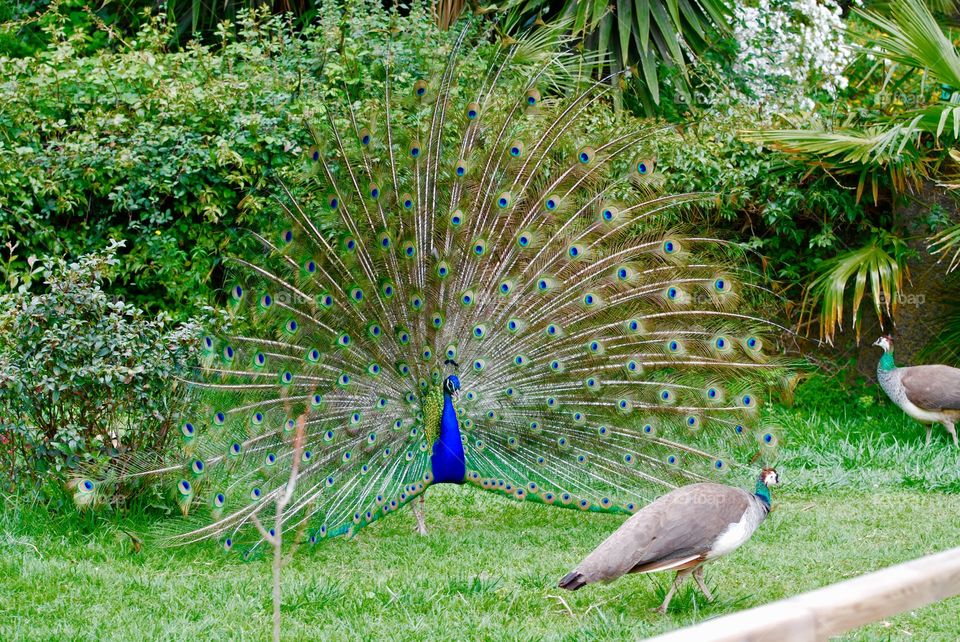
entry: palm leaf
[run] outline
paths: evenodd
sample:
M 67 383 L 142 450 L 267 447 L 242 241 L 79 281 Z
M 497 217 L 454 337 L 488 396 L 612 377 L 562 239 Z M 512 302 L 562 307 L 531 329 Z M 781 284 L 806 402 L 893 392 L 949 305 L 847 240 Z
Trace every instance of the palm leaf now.
M 947 310 L 942 317 L 943 323 L 942 328 L 924 348 L 921 352 L 921 358 L 926 362 L 949 364 L 960 366 L 960 300 L 946 301 Z
M 513 29 L 524 28 L 545 12 L 571 20 L 571 33 L 582 39 L 587 49 L 602 54 L 604 61 L 597 69 L 599 74 L 637 67 L 637 78 L 644 84 L 642 100 L 659 103 L 658 68 L 663 64 L 680 69 L 680 91 L 686 91 L 686 69 L 690 58 L 704 52 L 717 36 L 728 33 L 732 4 L 729 0 L 701 0 L 694 2 L 679 0 L 566 0 L 559 9 L 547 0 L 510 0 L 504 5 L 510 15 L 507 22 Z
M 882 327 L 884 313 L 891 317 L 895 311 L 897 298 L 902 288 L 904 243 L 899 239 L 889 237 L 886 241 L 876 238 L 862 248 L 853 249 L 825 261 L 817 272 L 814 279 L 805 290 L 802 303 L 801 324 L 805 313 L 808 320 L 812 317 L 814 309 L 819 308 L 820 339 L 832 344 L 835 332 L 843 329 L 844 312 L 851 279 L 853 279 L 852 310 L 852 324 L 859 342 L 861 317 L 859 312 L 869 283 L 872 303 Z M 883 245 L 892 245 L 893 253 L 889 253 Z
M 960 224 L 957 224 L 944 230 L 930 239 L 930 244 L 927 249 L 934 255 L 942 254 L 941 262 L 949 257 L 949 261 L 947 269 L 948 273 L 954 271 L 960 264 Z
M 887 5 L 888 16 L 871 11 L 855 10 L 871 26 L 879 31 L 880 35 L 874 37 L 870 51 L 877 56 L 915 68 L 927 70 L 938 81 L 954 88 L 960 88 L 960 56 L 950 39 L 946 36 L 923 0 L 898 0 Z
M 846 128 L 834 131 L 789 129 L 781 130 L 755 130 L 742 132 L 741 136 L 744 140 L 766 144 L 796 157 L 814 161 L 825 169 L 858 177 L 857 199 L 860 199 L 867 182 L 871 183 L 874 202 L 879 199 L 878 169 L 888 173 L 895 190 L 903 192 L 910 186 L 918 186 L 921 180 L 927 177 L 927 158 L 918 142 L 920 134 L 924 132 L 921 126 L 922 114 L 907 122 L 869 126 L 861 130 Z

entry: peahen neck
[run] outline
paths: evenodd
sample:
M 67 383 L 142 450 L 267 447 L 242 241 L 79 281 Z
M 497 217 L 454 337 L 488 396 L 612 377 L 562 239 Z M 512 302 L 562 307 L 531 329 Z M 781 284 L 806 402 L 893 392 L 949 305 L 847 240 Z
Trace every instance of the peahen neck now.
M 891 371 L 897 368 L 896 367 L 892 350 L 890 351 L 885 351 L 880 359 L 878 367 L 879 371 Z
M 439 436 L 433 445 L 431 464 L 434 479 L 432 483 L 463 483 L 466 474 L 465 463 L 465 458 L 458 420 L 451 396 L 445 392 L 443 402 L 443 408 L 441 416 Z
M 764 503 L 769 511 L 771 504 L 771 494 L 768 486 L 762 479 L 758 479 L 756 484 L 755 495 Z

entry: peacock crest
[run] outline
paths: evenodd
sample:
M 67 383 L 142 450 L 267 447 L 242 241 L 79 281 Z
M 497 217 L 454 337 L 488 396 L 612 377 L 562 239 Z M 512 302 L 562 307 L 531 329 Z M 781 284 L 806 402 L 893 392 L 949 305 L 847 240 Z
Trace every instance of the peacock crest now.
M 178 543 L 217 537 L 227 549 L 260 536 L 249 526 L 253 515 L 271 516 L 273 499 L 284 490 L 294 457 L 299 457 L 298 483 L 283 526 L 314 541 L 356 530 L 402 507 L 460 464 L 464 483 L 511 497 L 583 510 L 631 513 L 669 488 L 722 474 L 777 444 L 774 432 L 757 427 L 758 396 L 781 366 L 765 354 L 763 334 L 774 326 L 744 304 L 750 288 L 733 249 L 718 240 L 684 234 L 665 225 L 665 215 L 703 195 L 658 193 L 649 128 L 594 132 L 589 110 L 610 91 L 611 79 L 562 91 L 556 80 L 568 53 L 532 55 L 524 40 L 499 48 L 477 82 L 467 82 L 458 67 L 483 47 L 465 51 L 470 29 L 463 30 L 438 74 L 397 83 L 388 66 L 382 95 L 324 105 L 325 122 L 315 128 L 315 145 L 303 154 L 303 198 L 288 190 L 277 228 L 253 233 L 263 252 L 256 260 L 236 257 L 228 297 L 239 331 L 203 338 L 205 361 L 194 383 L 207 411 L 182 424 L 182 460 L 126 465 L 123 475 L 163 474 L 191 525 L 171 538 Z M 113 478 L 78 480 L 78 503 L 90 503 Z M 298 421 L 304 424 L 303 445 L 294 445 Z

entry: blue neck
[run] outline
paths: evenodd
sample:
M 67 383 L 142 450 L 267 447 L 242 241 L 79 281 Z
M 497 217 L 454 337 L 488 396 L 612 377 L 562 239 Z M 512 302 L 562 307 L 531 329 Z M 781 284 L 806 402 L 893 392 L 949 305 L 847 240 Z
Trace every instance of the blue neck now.
M 884 352 L 880 360 L 879 365 L 880 370 L 888 371 L 896 369 L 893 354 L 892 352 Z
M 456 413 L 451 396 L 445 393 L 443 409 L 441 417 L 439 436 L 433 445 L 431 465 L 434 478 L 433 483 L 463 483 L 466 471 L 465 466 L 465 457 Z
M 771 503 L 771 495 L 768 487 L 763 480 L 758 480 L 756 484 L 755 494 L 765 505 L 768 511 L 770 509 Z

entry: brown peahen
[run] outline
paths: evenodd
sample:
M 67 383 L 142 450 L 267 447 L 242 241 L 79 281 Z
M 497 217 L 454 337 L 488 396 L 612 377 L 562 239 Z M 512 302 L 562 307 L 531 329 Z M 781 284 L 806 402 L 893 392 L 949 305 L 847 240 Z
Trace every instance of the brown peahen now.
M 960 419 L 960 369 L 944 365 L 926 365 L 907 367 L 897 367 L 894 361 L 892 336 L 886 335 L 879 338 L 873 345 L 883 348 L 884 353 L 879 360 L 877 373 L 879 383 L 890 399 L 914 419 L 924 424 L 926 429 L 926 445 L 931 443 L 931 424 L 940 422 L 951 435 L 955 446 L 959 445 L 955 425 Z
M 770 487 L 780 482 L 775 469 L 762 470 L 752 494 L 739 488 L 713 483 L 692 484 L 674 490 L 659 498 L 631 517 L 560 581 L 559 587 L 572 591 L 594 582 L 608 582 L 630 573 L 648 573 L 662 571 L 676 571 L 675 579 L 657 611 L 664 615 L 677 588 L 691 575 L 709 602 L 714 599 L 703 579 L 703 565 L 736 549 L 749 540 L 771 509 Z
M 670 226 L 667 214 L 704 197 L 699 194 L 656 194 L 649 127 L 632 125 L 597 132 L 590 115 L 611 90 L 612 76 L 584 86 L 576 82 L 578 59 L 571 53 L 543 53 L 544 32 L 496 47 L 485 74 L 464 73 L 460 63 L 488 55 L 486 36 L 470 49 L 466 28 L 437 72 L 397 83 L 387 63 L 383 95 L 325 105 L 326 120 L 315 127 L 316 145 L 303 153 L 305 199 L 288 193 L 274 227 L 253 235 L 265 251 L 257 258 L 234 258 L 228 299 L 242 331 L 204 338 L 206 360 L 194 383 L 206 410 L 184 421 L 179 451 L 159 462 L 142 453 L 125 458 L 104 473 L 76 479 L 78 504 L 93 504 L 122 478 L 162 475 L 188 521 L 167 539 L 170 544 L 217 538 L 225 548 L 256 546 L 262 539 L 251 523 L 271 519 L 297 457 L 296 485 L 281 525 L 313 542 L 358 530 L 399 509 L 439 483 L 466 484 L 515 499 L 581 510 L 631 514 L 666 490 L 736 471 L 751 475 L 751 457 L 776 445 L 776 433 L 757 425 L 758 395 L 781 366 L 764 352 L 763 331 L 780 328 L 745 305 L 750 288 L 737 247 L 699 234 L 685 235 Z

